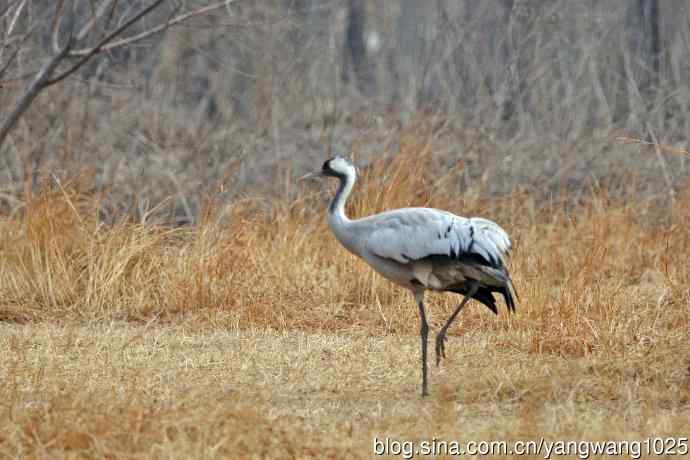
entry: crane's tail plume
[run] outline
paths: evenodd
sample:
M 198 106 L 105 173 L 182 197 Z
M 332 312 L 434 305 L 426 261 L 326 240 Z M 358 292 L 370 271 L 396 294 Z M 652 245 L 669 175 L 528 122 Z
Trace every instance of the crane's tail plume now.
M 515 301 L 513 297 L 514 290 L 512 287 L 512 283 L 510 283 L 509 286 L 504 287 L 499 291 L 503 296 L 509 312 L 514 314 L 515 310 Z

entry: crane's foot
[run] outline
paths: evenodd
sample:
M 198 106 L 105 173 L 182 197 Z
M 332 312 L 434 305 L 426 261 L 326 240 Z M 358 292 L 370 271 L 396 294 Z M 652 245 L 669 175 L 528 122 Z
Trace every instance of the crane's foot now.
M 441 358 L 446 358 L 445 349 L 445 341 L 447 340 L 445 330 L 442 329 L 437 335 L 435 344 L 436 358 L 436 364 L 438 368 Z

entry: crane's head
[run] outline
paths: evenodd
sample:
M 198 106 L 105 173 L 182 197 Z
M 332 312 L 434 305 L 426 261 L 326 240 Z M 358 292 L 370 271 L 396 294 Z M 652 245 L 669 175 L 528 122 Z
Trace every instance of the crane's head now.
M 320 171 L 313 172 L 303 176 L 300 180 L 311 178 L 330 177 L 334 177 L 344 179 L 347 177 L 354 177 L 356 174 L 356 170 L 353 164 L 345 158 L 341 156 L 335 156 L 325 161 Z

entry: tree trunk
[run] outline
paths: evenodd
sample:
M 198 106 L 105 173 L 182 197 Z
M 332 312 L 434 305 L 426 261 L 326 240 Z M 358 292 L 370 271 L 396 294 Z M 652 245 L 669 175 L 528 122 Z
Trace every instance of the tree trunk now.
M 343 80 L 348 81 L 353 74 L 358 88 L 362 91 L 368 93 L 371 87 L 371 73 L 368 65 L 364 34 L 366 15 L 364 0 L 350 0 L 346 31 L 345 41 L 346 53 L 344 53 L 345 62 L 343 66 Z

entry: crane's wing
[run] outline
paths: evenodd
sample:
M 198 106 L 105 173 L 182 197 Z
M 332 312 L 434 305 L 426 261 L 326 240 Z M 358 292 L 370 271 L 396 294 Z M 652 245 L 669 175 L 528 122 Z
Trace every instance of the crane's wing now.
M 408 208 L 380 215 L 382 219 L 376 223 L 378 228 L 370 234 L 366 241 L 366 248 L 380 257 L 394 260 L 403 264 L 433 256 L 441 256 L 487 266 L 498 269 L 503 267 L 511 247 L 511 242 L 506 232 L 494 222 L 480 218 L 463 218 L 444 211 L 424 208 Z

